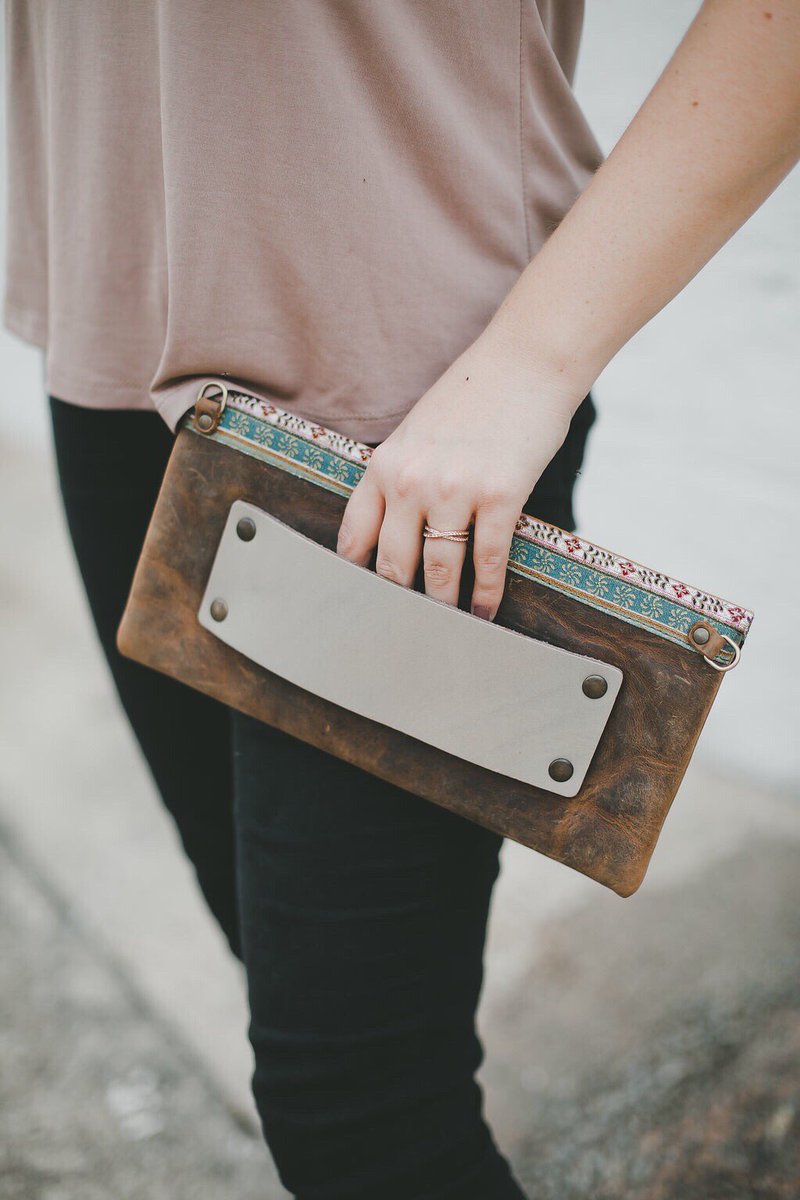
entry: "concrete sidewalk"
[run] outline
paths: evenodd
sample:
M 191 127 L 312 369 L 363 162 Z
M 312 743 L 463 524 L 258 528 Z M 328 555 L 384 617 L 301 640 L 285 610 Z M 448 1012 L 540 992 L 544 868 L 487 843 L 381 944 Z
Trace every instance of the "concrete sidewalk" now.
M 488 1071 L 490 1107 L 531 1196 L 541 1200 L 719 1200 L 795 1200 L 800 1194 L 800 877 L 796 844 L 758 838 L 735 853 L 712 861 L 676 886 L 649 889 L 619 910 L 587 904 L 541 928 L 538 951 L 525 977 L 503 997 L 496 993 L 484 1019 L 494 1059 Z
M 62 895 L 58 895 L 6 832 L 0 835 L 0 958 L 2 962 L 2 999 L 0 1003 L 0 1199 L 7 1200 L 215 1200 L 222 1195 L 244 1200 L 271 1200 L 283 1195 L 263 1145 L 234 1119 L 211 1074 L 139 992 L 135 983 L 86 932 Z
M 544 1200 L 710 1200 L 797 1197 L 800 1174 L 800 884 L 796 844 L 764 840 L 723 860 L 678 888 L 655 889 L 623 912 L 586 903 L 564 918 L 552 917 L 539 931 L 536 960 L 512 988 L 495 986 L 483 1018 L 493 1062 L 488 1071 L 489 1109 L 531 1195 Z M 0 1200 L 201 1200 L 225 1194 L 243 1200 L 275 1200 L 283 1194 L 259 1139 L 234 1115 L 212 1054 L 188 1045 L 173 1020 L 88 930 L 6 828 L 0 838 L 0 959 L 3 979 L 0 1048 Z M 517 943 L 527 934 L 526 921 L 501 902 L 495 910 L 495 961 L 498 922 Z M 212 964 L 197 962 L 198 985 Z

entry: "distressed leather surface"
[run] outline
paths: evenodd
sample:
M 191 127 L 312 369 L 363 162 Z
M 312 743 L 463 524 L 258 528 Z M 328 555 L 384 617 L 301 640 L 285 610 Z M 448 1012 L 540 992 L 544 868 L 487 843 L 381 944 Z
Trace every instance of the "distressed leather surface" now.
M 626 624 L 529 579 L 509 573 L 497 620 L 508 627 L 581 654 L 594 656 L 621 668 L 625 680 L 579 795 L 569 800 L 471 764 L 319 698 L 266 671 L 227 646 L 200 626 L 196 615 L 230 505 L 236 498 L 249 501 L 333 550 L 346 499 L 184 428 L 178 433 L 117 637 L 122 654 L 181 680 L 227 704 L 580 871 L 623 896 L 632 894 L 642 881 L 659 834 L 722 678 L 702 658 L 636 626 Z M 463 575 L 462 598 L 468 597 L 471 581 L 468 568 Z

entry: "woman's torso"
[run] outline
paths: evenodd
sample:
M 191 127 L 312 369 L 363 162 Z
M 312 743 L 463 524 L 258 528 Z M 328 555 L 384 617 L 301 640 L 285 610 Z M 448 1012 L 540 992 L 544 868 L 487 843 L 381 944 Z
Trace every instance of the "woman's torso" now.
M 384 438 L 435 379 L 480 332 L 524 266 L 571 204 L 600 160 L 596 145 L 570 90 L 583 10 L 581 0 L 441 0 L 245 2 L 178 0 L 90 5 L 77 0 L 7 0 L 10 176 L 6 324 L 47 349 L 48 389 L 66 400 L 101 407 L 156 407 L 174 424 L 170 387 L 188 375 L 227 373 L 290 409 L 367 442 Z

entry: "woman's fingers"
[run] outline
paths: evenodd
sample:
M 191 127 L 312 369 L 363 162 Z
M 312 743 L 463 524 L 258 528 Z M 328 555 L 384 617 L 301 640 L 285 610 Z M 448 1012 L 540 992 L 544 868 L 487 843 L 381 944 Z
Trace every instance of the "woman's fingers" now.
M 412 489 L 393 486 L 393 477 L 382 465 L 383 460 L 375 453 L 369 467 L 351 495 L 342 518 L 337 543 L 337 551 L 341 556 L 361 565 L 368 565 L 373 551 L 378 546 L 375 567 L 377 574 L 405 586 L 412 586 L 421 555 L 423 519 L 418 500 Z
M 466 554 L 466 543 L 440 538 L 424 538 L 423 557 L 425 593 L 450 605 L 456 605 L 458 601 L 461 576 Z M 471 519 L 471 513 L 465 508 L 459 512 L 451 508 L 448 514 L 434 510 L 427 516 L 427 523 L 439 530 L 446 531 L 467 529 Z
M 510 547 L 519 514 L 518 508 L 493 506 L 476 509 L 473 553 L 475 580 L 470 608 L 474 615 L 490 620 L 494 619 L 503 595 Z
M 415 505 L 396 502 L 388 503 L 380 531 L 376 564 L 376 572 L 383 577 L 407 587 L 413 584 L 420 557 L 423 520 L 421 514 Z
M 364 566 L 368 565 L 373 551 L 378 542 L 385 509 L 385 499 L 380 489 L 373 481 L 368 470 L 353 491 L 347 504 L 339 530 L 337 545 L 337 553 L 348 560 Z
M 426 478 L 418 463 L 416 475 L 394 464 L 391 456 L 377 454 L 349 499 L 340 528 L 337 549 L 340 556 L 367 566 L 377 546 L 376 573 L 407 588 L 413 585 L 422 557 L 426 594 L 449 604 L 457 606 L 467 543 L 441 538 L 422 538 L 425 523 L 444 531 L 468 529 L 475 513 L 473 555 L 475 578 L 470 610 L 477 616 L 493 621 L 503 595 L 510 546 L 520 509 L 505 488 L 488 500 L 485 491 L 482 502 L 470 493 L 477 489 L 449 487 L 449 496 L 438 495 L 429 505 L 430 492 L 442 492 L 441 480 Z

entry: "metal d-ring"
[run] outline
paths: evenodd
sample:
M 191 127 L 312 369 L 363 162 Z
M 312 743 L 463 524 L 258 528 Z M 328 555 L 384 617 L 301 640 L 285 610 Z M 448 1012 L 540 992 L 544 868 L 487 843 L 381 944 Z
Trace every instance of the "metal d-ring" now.
M 201 433 L 210 434 L 216 430 L 227 404 L 228 396 L 228 389 L 225 384 L 215 380 L 209 380 L 202 386 L 195 402 L 194 410 L 196 425 Z M 215 403 L 219 406 L 214 414 L 207 411 L 200 412 L 199 407 L 202 401 Z M 218 394 L 211 396 L 207 394 L 210 389 L 215 389 Z
M 727 635 L 719 634 L 732 652 L 732 656 L 729 662 L 720 664 L 710 657 L 706 657 L 706 662 L 716 670 L 723 673 L 733 669 L 739 662 L 741 654 L 740 647 Z

